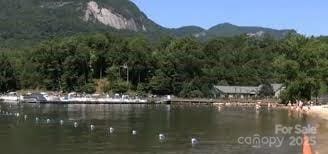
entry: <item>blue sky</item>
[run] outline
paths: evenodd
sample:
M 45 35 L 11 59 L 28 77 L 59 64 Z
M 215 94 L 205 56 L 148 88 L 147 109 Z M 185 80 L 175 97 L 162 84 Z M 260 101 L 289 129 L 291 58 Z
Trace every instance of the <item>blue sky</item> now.
M 259 26 L 280 29 L 294 29 L 303 34 L 308 35 L 328 35 L 328 0 L 131 0 L 136 3 L 139 7 L 150 19 L 163 26 L 173 28 L 189 25 L 196 25 L 204 28 L 208 28 L 217 24 L 227 22 L 238 25 L 245 26 Z

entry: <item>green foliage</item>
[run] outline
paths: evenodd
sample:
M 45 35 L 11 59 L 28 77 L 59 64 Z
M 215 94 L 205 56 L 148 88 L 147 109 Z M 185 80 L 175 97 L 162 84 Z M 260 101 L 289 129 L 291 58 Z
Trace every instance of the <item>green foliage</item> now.
M 84 92 L 88 94 L 94 94 L 92 93 L 96 92 L 96 88 L 94 83 L 89 83 L 85 84 L 82 86 L 80 88 L 77 92 Z
M 122 36 L 135 36 L 141 34 L 145 35 L 149 40 L 159 40 L 163 35 L 167 36 L 184 37 L 196 37 L 202 40 L 208 40 L 217 37 L 229 37 L 241 35 L 249 33 L 254 33 L 262 31 L 276 38 L 283 38 L 288 32 L 295 33 L 293 30 L 279 30 L 257 27 L 241 27 L 226 23 L 215 26 L 207 30 L 194 26 L 188 26 L 175 29 L 166 28 L 159 25 L 151 20 L 130 0 L 97 0 L 99 7 L 111 8 L 115 14 L 119 14 L 129 20 L 133 19 L 135 22 L 138 29 L 137 32 L 126 30 L 118 30 L 100 23 L 93 19 L 88 22 L 84 21 L 83 19 L 87 5 L 90 0 L 62 0 L 58 1 L 42 0 L 0 0 L 0 6 L 4 6 L 0 10 L 0 47 L 7 47 L 11 48 L 24 47 L 37 44 L 40 41 L 47 39 L 66 37 L 78 34 L 85 34 L 99 32 L 108 32 L 121 35 Z M 142 30 L 146 27 L 146 31 Z
M 110 27 L 95 21 L 91 21 L 87 22 L 83 20 L 88 1 L 90 0 L 76 0 L 72 1 L 64 0 L 58 1 L 36 0 L 1 0 L 0 5 L 4 7 L 0 11 L 0 47 L 7 47 L 11 48 L 22 47 L 26 47 L 30 45 L 34 45 L 43 40 L 46 39 L 71 36 L 77 34 L 84 34 L 98 32 L 107 32 L 116 33 L 122 35 L 134 35 L 143 32 L 138 32 L 119 30 Z M 155 36 L 153 33 L 157 31 L 161 31 L 162 28 L 147 18 L 138 8 L 134 3 L 128 0 L 98 0 L 97 2 L 100 7 L 112 8 L 117 13 L 128 19 L 134 19 L 137 25 L 138 29 L 142 30 L 142 25 L 145 25 L 149 36 Z
M 17 79 L 15 71 L 15 69 L 7 57 L 0 53 L 0 92 L 5 92 L 9 91 L 14 90 L 17 88 L 18 88 Z
M 149 84 L 145 83 L 139 83 L 137 86 L 137 90 L 138 94 L 142 95 L 147 94 L 150 90 Z
M 172 79 L 163 72 L 159 70 L 155 72 L 155 74 L 151 79 L 149 85 L 150 83 L 151 88 L 151 92 L 155 94 L 165 95 L 166 94 L 171 94 L 173 90 L 172 86 L 171 85 Z
M 273 65 L 277 68 L 281 78 L 287 86 L 286 93 L 282 96 L 284 100 L 291 100 L 302 99 L 309 100 L 313 97 L 317 97 L 320 93 L 320 89 L 328 84 L 327 79 L 327 71 L 328 63 L 325 61 L 328 57 L 327 51 L 328 49 L 328 44 L 317 39 L 314 38 L 310 39 L 302 36 L 292 35 L 281 42 L 286 48 L 286 52 L 282 55 L 276 58 Z
M 263 83 L 259 91 L 259 96 L 262 97 L 270 97 L 274 96 L 274 90 L 272 86 L 270 84 L 266 83 L 264 85 Z
M 113 82 L 112 91 L 115 93 L 125 93 L 129 90 L 130 84 L 125 81 L 121 80 L 116 81 L 114 84 Z
M 216 84 L 225 85 L 257 85 L 265 83 L 283 83 L 286 85 L 286 90 L 282 95 L 282 100 L 311 99 L 327 91 L 328 79 L 328 42 L 321 38 L 308 38 L 297 35 L 289 35 L 286 39 L 278 40 L 267 37 L 260 39 L 243 35 L 230 38 L 216 38 L 212 40 L 201 42 L 193 38 L 178 38 L 164 37 L 161 41 L 154 43 L 143 36 L 127 37 L 121 37 L 109 34 L 80 35 L 58 39 L 54 39 L 40 43 L 39 45 L 28 50 L 5 52 L 9 56 L 2 56 L 1 68 L 9 73 L 2 74 L 2 92 L 17 88 L 19 84 L 24 89 L 32 89 L 39 88 L 47 90 L 55 90 L 68 92 L 72 91 L 92 93 L 96 90 L 100 91 L 122 93 L 136 91 L 140 94 L 152 93 L 159 95 L 171 94 L 183 97 L 211 97 L 212 86 Z M 272 96 L 272 87 L 265 84 L 261 90 L 261 96 Z M 104 85 L 99 86 L 100 79 Z

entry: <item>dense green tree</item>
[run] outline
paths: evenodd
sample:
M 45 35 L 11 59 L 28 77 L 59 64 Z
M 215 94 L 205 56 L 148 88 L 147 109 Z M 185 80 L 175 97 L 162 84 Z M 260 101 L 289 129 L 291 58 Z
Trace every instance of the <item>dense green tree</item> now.
M 286 52 L 281 56 L 277 57 L 274 62 L 274 64 L 278 69 L 279 73 L 284 81 L 287 87 L 286 93 L 285 94 L 283 100 L 290 100 L 303 99 L 310 100 L 313 96 L 317 97 L 323 84 L 327 84 L 326 79 L 327 69 L 328 63 L 324 60 L 328 58 L 327 50 L 328 52 L 328 47 L 326 43 L 323 43 L 318 40 L 314 38 L 310 39 L 302 36 L 290 36 L 285 39 L 283 43 L 287 44 Z
M 274 90 L 272 86 L 268 83 L 265 83 L 260 86 L 259 95 L 261 97 L 270 97 L 274 96 Z
M 0 53 L 0 92 L 6 92 L 17 89 L 18 87 L 18 83 L 15 71 L 15 69 L 9 59 L 4 55 Z
M 291 35 L 278 41 L 269 36 L 259 37 L 251 37 L 244 35 L 234 37 L 220 38 L 204 41 L 200 41 L 191 37 L 185 38 L 179 38 L 165 37 L 158 42 L 146 39 L 142 35 L 130 37 L 124 37 L 97 33 L 99 34 L 79 35 L 71 37 L 53 39 L 41 43 L 37 46 L 27 50 L 4 52 L 8 56 L 2 57 L 1 66 L 7 73 L 3 71 L 1 83 L 3 91 L 14 89 L 19 85 L 24 89 L 31 89 L 40 88 L 48 90 L 59 90 L 67 92 L 72 91 L 91 93 L 100 89 L 107 92 L 123 93 L 130 91 L 136 91 L 140 94 L 152 93 L 159 95 L 171 94 L 183 97 L 211 97 L 211 90 L 214 84 L 225 85 L 250 85 L 257 86 L 264 83 L 285 83 L 286 89 L 282 96 L 283 100 L 310 99 L 327 92 L 328 78 L 328 41 L 324 38 L 310 38 L 298 35 Z M 261 90 L 264 96 L 271 94 L 271 88 L 267 87 Z M 106 81 L 106 85 L 99 85 L 99 80 Z
M 124 93 L 128 91 L 130 86 L 130 83 L 127 82 L 122 80 L 119 80 L 114 83 L 113 84 L 112 88 L 111 90 L 115 93 Z
M 163 72 L 159 70 L 157 71 L 156 71 L 155 75 L 151 78 L 150 82 L 151 90 L 152 93 L 157 94 L 163 95 L 168 94 L 172 94 L 173 88 L 171 87 L 172 81 L 172 79 Z

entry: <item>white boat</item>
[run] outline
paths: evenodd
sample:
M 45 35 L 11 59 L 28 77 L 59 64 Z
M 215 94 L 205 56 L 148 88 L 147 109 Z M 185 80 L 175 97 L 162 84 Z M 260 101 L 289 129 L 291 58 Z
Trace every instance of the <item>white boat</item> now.
M 86 95 L 81 96 L 74 92 L 73 92 L 71 93 L 70 93 L 66 96 L 61 98 L 60 101 L 67 102 L 85 102 L 104 103 L 147 103 L 147 100 L 145 99 L 135 98 L 131 98 L 127 95 L 124 95 L 120 96 L 119 94 L 115 94 L 115 96 L 113 97 L 111 97 L 108 95 L 104 97 L 100 97 L 100 94 Z
M 20 99 L 20 98 L 16 92 L 11 92 L 5 95 L 0 96 L 0 100 L 3 102 L 10 103 L 19 103 Z
M 80 103 L 148 103 L 147 99 L 142 99 L 136 96 L 137 97 L 131 97 L 127 95 L 121 95 L 117 94 L 116 93 L 114 97 L 107 96 L 103 97 L 99 94 L 88 95 L 84 95 L 78 94 L 74 92 L 69 93 L 67 96 L 62 97 L 54 95 L 49 94 L 45 92 L 35 93 L 28 93 L 25 95 L 19 95 L 15 92 L 12 92 L 5 95 L 0 96 L 0 102 L 15 103 L 23 102 L 24 103 L 39 103 L 54 102 L 52 101 L 57 102 Z

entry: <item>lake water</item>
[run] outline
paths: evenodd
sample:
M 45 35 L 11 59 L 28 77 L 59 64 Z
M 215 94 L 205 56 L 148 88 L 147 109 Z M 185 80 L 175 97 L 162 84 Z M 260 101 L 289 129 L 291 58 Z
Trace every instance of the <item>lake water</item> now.
M 191 153 L 204 154 L 208 153 L 247 154 L 268 154 L 273 153 L 286 154 L 301 153 L 301 146 L 289 146 L 290 141 L 288 138 L 296 134 L 275 134 L 275 128 L 276 124 L 287 126 L 294 126 L 297 124 L 305 125 L 306 121 L 304 117 L 297 115 L 293 115 L 286 110 L 270 110 L 266 108 L 257 111 L 252 107 L 226 107 L 220 108 L 213 106 L 136 105 L 37 105 L 27 104 L 19 106 L 15 105 L 1 104 L 0 127 L 0 153 L 7 154 L 76 154 L 141 153 L 176 154 Z M 279 147 L 275 147 L 277 144 L 269 146 L 268 144 L 251 145 L 239 142 L 240 137 L 246 137 L 253 136 L 257 134 L 264 137 L 278 137 L 285 138 L 284 144 Z M 195 137 L 199 141 L 198 144 L 191 144 L 191 138 Z M 165 134 L 165 140 L 159 140 L 159 133 Z M 109 126 L 115 129 L 114 133 L 110 134 L 108 130 Z M 137 130 L 136 136 L 131 134 L 131 130 Z M 96 128 L 92 131 L 89 129 L 91 124 Z M 78 122 L 78 127 L 74 129 L 74 122 Z M 61 127 L 60 120 L 65 121 Z M 19 112 L 19 117 L 14 115 Z

